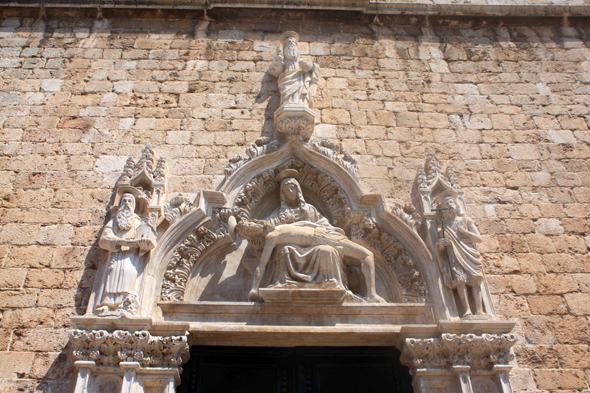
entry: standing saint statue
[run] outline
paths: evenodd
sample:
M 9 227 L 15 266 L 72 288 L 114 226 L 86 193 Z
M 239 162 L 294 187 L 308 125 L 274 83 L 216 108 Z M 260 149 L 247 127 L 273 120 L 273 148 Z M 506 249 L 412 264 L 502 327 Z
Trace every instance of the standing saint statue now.
M 277 209 L 264 221 L 255 220 L 249 221 L 241 221 L 236 228 L 239 234 L 246 238 L 265 237 L 259 265 L 255 272 L 249 300 L 256 301 L 259 297 L 258 290 L 267 265 L 273 255 L 275 264 L 271 287 L 277 288 L 286 287 L 335 288 L 347 289 L 343 265 L 344 257 L 347 257 L 347 263 L 360 268 L 364 278 L 367 294 L 367 302 L 385 302 L 375 291 L 375 267 L 373 253 L 362 246 L 349 240 L 342 229 L 332 226 L 326 218 L 320 214 L 314 206 L 305 202 L 300 185 L 296 179 L 298 172 L 292 168 L 280 172 L 276 180 L 280 182 L 280 198 L 281 206 Z
M 122 195 L 116 215 L 105 227 L 98 245 L 109 252 L 107 277 L 102 300 L 97 310 L 99 314 L 107 315 L 111 313 L 118 314 L 125 313 L 134 314 L 138 305 L 138 297 L 136 293 L 136 282 L 141 256 L 156 247 L 154 241 L 148 237 L 141 236 L 138 230 L 142 224 L 140 218 L 135 212 L 136 200 L 133 194 L 127 193 Z
M 481 257 L 476 248 L 475 244 L 481 242 L 482 238 L 473 221 L 469 218 L 461 215 L 453 193 L 445 192 L 436 198 L 440 201 L 443 227 L 436 245 L 436 251 L 442 264 L 441 268 L 446 286 L 457 290 L 460 300 L 465 311 L 463 317 L 472 315 L 467 288 L 468 286 L 472 294 L 477 315 L 484 315 L 482 302 L 481 285 L 484 278 Z
M 309 61 L 303 60 L 299 60 L 298 43 L 298 33 L 291 31 L 283 33 L 280 39 L 283 47 L 283 54 L 277 54 L 272 63 L 269 69 L 269 73 L 278 78 L 278 84 L 281 98 L 280 101 L 280 106 L 291 105 L 304 106 L 308 108 L 313 107 L 313 97 L 316 92 L 318 83 L 320 76 L 320 69 L 318 65 Z

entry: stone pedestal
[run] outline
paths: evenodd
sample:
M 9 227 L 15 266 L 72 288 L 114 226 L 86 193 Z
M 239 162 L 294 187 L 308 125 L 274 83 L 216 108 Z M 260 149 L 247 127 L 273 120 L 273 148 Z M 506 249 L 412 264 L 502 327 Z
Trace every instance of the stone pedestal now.
M 275 128 L 279 134 L 288 139 L 295 138 L 300 138 L 303 142 L 307 142 L 310 138 L 314 131 L 315 123 L 315 112 L 304 105 L 283 105 L 275 112 L 274 119 Z
M 341 304 L 344 300 L 346 293 L 346 289 L 317 289 L 295 288 L 263 288 L 259 290 L 260 297 L 267 303 L 305 304 Z

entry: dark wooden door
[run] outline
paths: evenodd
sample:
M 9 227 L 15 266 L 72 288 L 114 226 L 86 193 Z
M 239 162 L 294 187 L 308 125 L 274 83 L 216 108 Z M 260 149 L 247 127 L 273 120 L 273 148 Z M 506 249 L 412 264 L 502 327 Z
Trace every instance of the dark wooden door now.
M 192 347 L 190 361 L 183 366 L 182 383 L 178 390 L 179 393 L 359 393 L 412 393 L 411 380 L 408 369 L 399 363 L 399 351 L 391 347 L 348 347 L 344 348 L 322 347 L 276 348 L 198 347 Z

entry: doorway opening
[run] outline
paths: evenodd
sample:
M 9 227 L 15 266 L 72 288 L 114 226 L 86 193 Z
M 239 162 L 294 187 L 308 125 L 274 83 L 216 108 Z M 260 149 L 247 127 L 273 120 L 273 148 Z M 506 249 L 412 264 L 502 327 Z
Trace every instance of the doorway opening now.
M 380 393 L 413 393 L 409 369 L 401 365 L 399 351 L 393 347 L 306 347 L 284 348 L 221 347 L 193 346 L 191 350 L 189 362 L 183 366 L 183 372 L 178 393 L 359 393 L 363 392 Z

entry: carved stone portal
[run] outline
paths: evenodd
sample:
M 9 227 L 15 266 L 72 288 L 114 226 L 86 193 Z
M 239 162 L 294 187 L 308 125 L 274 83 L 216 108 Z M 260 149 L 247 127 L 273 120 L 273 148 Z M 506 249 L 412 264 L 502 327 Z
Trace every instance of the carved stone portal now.
M 318 65 L 298 59 L 297 33 L 287 32 L 281 38 L 283 49 L 272 62 L 269 72 L 277 77 L 282 101 L 275 115 L 276 140 L 262 136 L 226 165 L 224 180 L 215 191 L 196 190 L 196 200 L 183 195 L 167 196 L 165 163 L 149 145 L 138 160 L 129 159 L 116 188 L 111 217 L 101 234 L 99 245 L 109 252 L 100 265 L 86 315 L 71 317 L 76 330 L 71 335 L 78 370 L 77 393 L 112 391 L 131 393 L 142 390 L 164 393 L 174 393 L 182 363 L 186 361 L 189 343 L 213 345 L 245 345 L 294 346 L 397 345 L 412 370 L 415 392 L 511 392 L 509 377 L 514 321 L 503 321 L 495 315 L 476 244 L 483 241 L 473 221 L 467 216 L 463 193 L 451 168 L 443 172 L 433 152 L 428 155 L 424 168 L 418 168 L 411 204 L 397 205 L 388 211 L 381 196 L 362 194 L 355 158 L 340 149 L 336 141 L 314 139 L 313 99 L 319 79 Z

